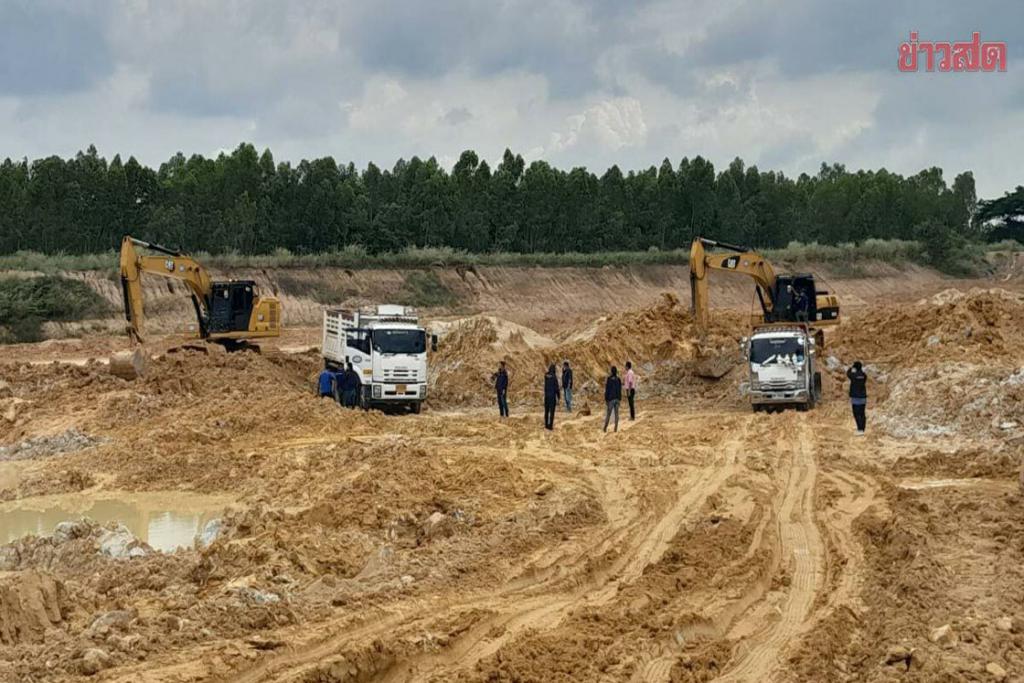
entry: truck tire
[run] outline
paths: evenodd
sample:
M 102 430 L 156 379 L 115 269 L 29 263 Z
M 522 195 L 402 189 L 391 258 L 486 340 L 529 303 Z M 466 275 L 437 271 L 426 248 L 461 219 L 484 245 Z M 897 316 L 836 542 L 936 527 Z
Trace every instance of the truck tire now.
M 416 402 L 412 404 L 411 408 L 411 412 L 414 414 L 420 414 L 421 412 L 421 408 L 422 404 L 420 402 Z
M 822 397 L 822 377 L 820 372 L 815 372 L 813 377 L 812 396 L 812 400 L 815 402 L 820 401 Z

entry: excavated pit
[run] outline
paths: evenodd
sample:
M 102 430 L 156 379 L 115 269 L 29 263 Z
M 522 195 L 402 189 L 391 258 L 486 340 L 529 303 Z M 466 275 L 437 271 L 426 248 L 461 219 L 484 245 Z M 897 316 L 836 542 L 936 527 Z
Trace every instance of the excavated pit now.
M 534 329 L 498 316 L 447 317 L 432 368 L 430 409 L 415 417 L 346 410 L 312 392 L 320 363 L 316 352 L 283 353 L 268 343 L 262 354 L 155 354 L 144 377 L 126 382 L 90 358 L 108 355 L 114 342 L 30 346 L 0 354 L 0 523 L 19 537 L 0 546 L 0 680 L 220 681 L 818 681 L 985 680 L 989 669 L 1023 676 L 1024 508 L 1017 481 L 1024 438 L 1023 350 L 1024 303 L 1014 289 L 939 292 L 932 282 L 905 304 L 852 306 L 822 353 L 826 400 L 810 413 L 754 414 L 738 392 L 743 367 L 702 370 L 693 320 L 671 295 L 645 307 L 608 313 L 567 330 Z M 601 387 L 606 366 L 633 360 L 640 378 L 637 420 L 605 435 Z M 543 368 L 566 357 L 577 369 L 576 411 L 557 410 L 554 432 L 543 431 L 539 398 Z M 853 360 L 863 360 L 869 373 L 868 437 L 854 438 L 843 372 Z M 710 346 L 734 356 L 747 311 L 715 311 Z M 500 359 L 510 367 L 512 418 L 498 420 L 489 379 Z M 280 340 L 289 351 L 317 336 L 312 328 Z M 162 554 L 164 524 L 172 528 L 181 550 Z M 215 517 L 219 524 L 197 547 L 190 537 Z M 81 365 L 33 363 L 82 357 Z

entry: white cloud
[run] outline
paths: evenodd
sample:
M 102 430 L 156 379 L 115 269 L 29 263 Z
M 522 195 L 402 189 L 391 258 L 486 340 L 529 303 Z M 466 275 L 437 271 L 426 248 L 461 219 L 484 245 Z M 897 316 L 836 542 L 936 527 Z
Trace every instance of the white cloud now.
M 896 74 L 896 48 L 915 19 L 913 7 L 890 12 L 877 0 L 862 11 L 792 0 L 779 3 L 733 0 L 659 0 L 644 3 L 514 0 L 491 4 L 462 0 L 437 0 L 429 5 L 393 0 L 370 6 L 350 0 L 228 0 L 224 2 L 124 0 L 64 14 L 49 12 L 46 20 L 88 24 L 97 55 L 75 81 L 61 82 L 53 51 L 14 51 L 6 68 L 19 74 L 15 85 L 0 93 L 0 155 L 38 157 L 56 153 L 67 156 L 93 142 L 108 156 L 119 151 L 156 166 L 178 150 L 208 154 L 246 140 L 272 149 L 279 160 L 331 155 L 338 160 L 389 166 L 400 157 L 434 156 L 448 164 L 469 147 L 494 164 L 506 148 L 565 167 L 584 164 L 599 173 L 613 163 L 627 170 L 700 154 L 722 167 L 734 157 L 791 174 L 816 171 L 822 161 L 911 173 L 929 165 L 943 165 L 949 177 L 964 169 L 974 169 L 982 196 L 991 196 L 1021 182 L 1016 162 L 1024 153 L 1024 141 L 1017 135 L 1024 112 L 1024 72 L 1013 67 L 1019 43 L 1010 44 L 1010 70 L 1004 74 Z M 1024 5 L 997 0 L 982 11 L 953 7 L 920 29 L 948 39 L 980 29 L 986 39 L 1019 40 L 998 31 L 1024 21 Z
M 566 120 L 566 126 L 563 131 L 552 133 L 549 148 L 552 152 L 563 152 L 581 144 L 599 144 L 606 149 L 614 151 L 641 144 L 646 140 L 647 128 L 644 120 L 642 105 L 636 98 L 628 97 L 606 100 L 589 107 L 582 113 L 569 116 Z

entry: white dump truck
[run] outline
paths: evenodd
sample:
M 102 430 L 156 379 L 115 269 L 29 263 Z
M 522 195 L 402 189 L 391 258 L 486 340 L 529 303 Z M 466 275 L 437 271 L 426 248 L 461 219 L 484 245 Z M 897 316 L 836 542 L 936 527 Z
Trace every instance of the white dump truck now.
M 749 365 L 748 393 L 754 411 L 780 411 L 787 407 L 794 407 L 800 410 L 809 410 L 821 399 L 821 374 L 815 370 L 816 341 L 814 333 L 806 325 L 789 323 L 759 325 L 754 328 L 750 337 L 743 340 L 743 353 Z
M 427 353 L 428 333 L 419 323 L 417 311 L 410 307 L 395 305 L 380 305 L 375 308 L 353 310 L 338 308 L 325 308 L 323 317 L 322 355 L 327 369 L 341 372 L 350 362 L 361 380 L 359 401 L 362 408 L 379 407 L 405 408 L 419 414 L 423 402 L 427 396 Z M 430 335 L 432 349 L 436 349 L 437 338 Z

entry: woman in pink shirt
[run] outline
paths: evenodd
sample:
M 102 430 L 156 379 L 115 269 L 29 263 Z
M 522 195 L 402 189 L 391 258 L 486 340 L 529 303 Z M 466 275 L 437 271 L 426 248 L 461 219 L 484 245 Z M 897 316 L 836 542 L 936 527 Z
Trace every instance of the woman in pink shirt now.
M 626 369 L 625 378 L 625 385 L 630 414 L 630 421 L 635 420 L 635 404 L 636 382 L 636 378 L 631 362 L 627 361 L 625 365 Z

